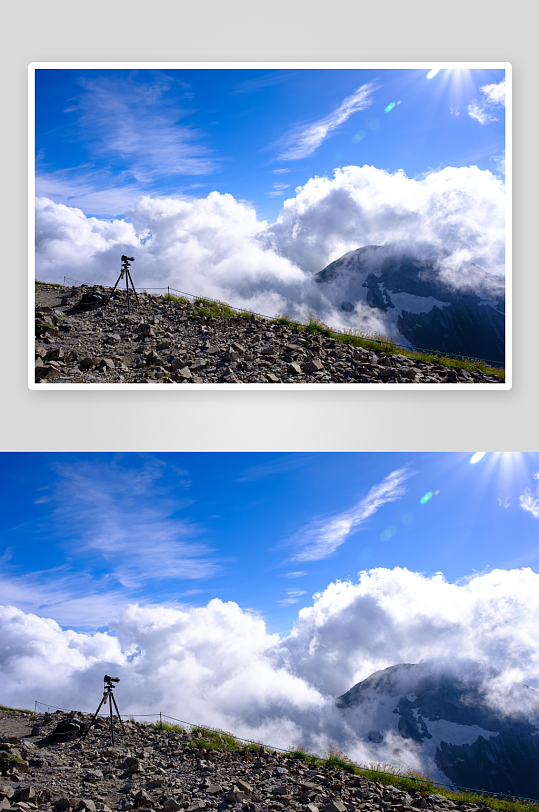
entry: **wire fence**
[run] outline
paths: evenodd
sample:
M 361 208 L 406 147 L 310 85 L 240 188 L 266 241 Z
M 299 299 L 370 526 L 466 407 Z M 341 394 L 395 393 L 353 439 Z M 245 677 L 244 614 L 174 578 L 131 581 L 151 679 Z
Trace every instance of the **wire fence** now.
M 292 748 L 284 749 L 251 739 L 247 739 L 231 734 L 235 740 L 251 745 L 261 746 L 268 750 L 284 753 L 301 753 L 307 759 L 322 761 L 344 768 L 356 767 L 362 771 L 372 773 L 411 780 L 416 784 L 424 782 L 436 786 L 448 789 L 452 792 L 463 792 L 485 797 L 495 797 L 505 801 L 539 804 L 539 799 L 511 794 L 494 792 L 489 790 L 466 787 L 437 781 L 431 778 L 423 779 L 410 775 L 405 775 L 378 770 L 375 766 L 356 765 L 348 761 L 343 761 L 332 756 L 331 759 Z M 180 724 L 188 731 L 195 729 L 212 731 L 221 735 L 223 731 L 208 725 L 188 722 L 160 712 L 148 714 L 124 714 L 129 720 L 150 719 L 154 718 L 159 725 L 168 724 L 167 720 Z M 52 709 L 68 713 L 78 713 L 93 716 L 93 713 L 86 713 L 80 710 L 62 708 L 35 700 L 35 712 L 40 708 L 47 708 L 47 713 Z
M 384 344 L 394 346 L 398 349 L 410 352 L 425 353 L 436 356 L 448 357 L 453 359 L 474 362 L 482 362 L 497 367 L 503 367 L 503 363 L 496 360 L 475 357 L 433 349 L 424 348 L 416 346 L 406 347 L 393 339 L 389 341 L 366 335 L 364 339 L 378 343 L 382 348 Z M 225 303 L 213 298 L 190 293 L 167 286 L 165 287 L 135 287 L 139 292 L 156 291 L 167 291 L 166 297 L 176 293 L 187 298 L 191 301 L 201 300 L 213 302 L 221 305 Z M 239 308 L 226 303 L 226 307 L 238 313 L 245 313 L 269 320 L 275 320 L 280 318 L 263 314 L 243 308 Z M 327 328 L 327 332 L 332 334 L 346 336 L 351 335 L 345 332 Z M 79 283 L 87 287 L 88 283 L 64 276 L 64 287 L 67 280 Z M 287 318 L 287 322 L 293 325 L 305 327 L 302 322 Z

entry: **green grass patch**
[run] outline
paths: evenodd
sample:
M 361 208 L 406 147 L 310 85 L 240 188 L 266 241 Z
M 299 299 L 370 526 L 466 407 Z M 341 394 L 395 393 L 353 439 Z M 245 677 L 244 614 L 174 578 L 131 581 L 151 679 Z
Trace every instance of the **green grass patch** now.
M 3 711 L 15 712 L 20 713 L 33 715 L 34 713 L 33 711 L 25 709 L 21 709 L 13 708 L 1 705 L 0 706 L 0 710 Z
M 49 283 L 36 280 L 35 279 L 35 284 L 49 287 L 62 288 L 64 287 L 64 285 L 59 283 Z
M 189 300 L 184 297 L 171 294 L 167 294 L 161 297 L 165 301 L 175 302 L 185 304 L 187 304 Z
M 411 769 L 394 767 L 388 764 L 371 764 L 367 767 L 357 764 L 340 751 L 331 751 L 323 758 L 308 753 L 302 747 L 291 750 L 286 754 L 308 763 L 320 766 L 330 766 L 364 778 L 369 781 L 386 786 L 390 785 L 399 790 L 418 793 L 423 796 L 433 794 L 442 796 L 456 803 L 465 803 L 480 806 L 486 806 L 492 809 L 507 812 L 536 812 L 539 808 L 539 802 L 532 799 L 517 802 L 505 799 L 511 796 L 497 797 L 481 790 L 465 792 L 461 791 L 453 791 L 447 788 L 438 786 L 430 780 L 429 776 Z
M 233 318 L 238 314 L 230 306 L 225 303 L 202 298 L 198 298 L 195 300 L 196 310 L 196 315 L 202 317 L 222 319 L 229 319 Z

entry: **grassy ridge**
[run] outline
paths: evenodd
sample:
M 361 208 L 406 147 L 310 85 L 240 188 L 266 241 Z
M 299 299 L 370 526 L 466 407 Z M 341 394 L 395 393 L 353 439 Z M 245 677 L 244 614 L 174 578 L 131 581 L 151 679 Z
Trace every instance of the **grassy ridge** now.
M 335 339 L 344 344 L 363 348 L 372 351 L 381 351 L 387 356 L 397 354 L 413 360 L 430 363 L 436 363 L 447 368 L 464 369 L 470 372 L 477 370 L 489 375 L 494 375 L 505 381 L 505 369 L 492 366 L 481 360 L 452 358 L 436 352 L 416 352 L 407 350 L 396 345 L 394 341 L 386 337 L 370 336 L 359 331 L 336 332 L 320 320 L 313 317 L 306 325 L 295 321 L 285 316 L 279 316 L 272 319 L 260 316 L 255 316 L 258 321 L 268 321 L 272 324 L 282 324 L 301 331 L 312 332 Z M 197 306 L 197 315 L 202 318 L 231 319 L 240 316 L 251 318 L 253 314 L 248 311 L 240 311 L 225 303 L 204 297 L 196 297 L 193 302 Z M 159 297 L 165 301 L 186 304 L 190 301 L 187 297 L 170 294 Z M 35 281 L 37 285 L 48 285 L 54 287 L 63 287 L 62 285 Z
M 279 751 L 280 756 L 294 757 L 314 766 L 331 766 L 345 771 L 350 774 L 363 777 L 369 781 L 384 785 L 390 785 L 404 791 L 414 791 L 424 796 L 435 794 L 445 797 L 456 803 L 474 804 L 508 812 L 538 812 L 539 803 L 532 800 L 521 802 L 516 802 L 489 795 L 487 791 L 475 792 L 452 791 L 438 786 L 426 775 L 413 770 L 397 768 L 387 764 L 371 764 L 364 766 L 357 764 L 340 751 L 329 751 L 324 758 L 308 753 L 301 748 L 288 751 Z M 190 740 L 189 747 L 204 753 L 214 751 L 234 752 L 239 751 L 250 751 L 258 752 L 261 744 L 253 742 L 243 742 L 230 733 L 202 726 L 197 726 L 190 729 L 190 734 L 200 734 L 201 738 Z M 186 732 L 182 726 L 160 722 L 151 726 L 157 731 Z M 266 752 L 275 754 L 279 752 L 269 747 L 265 746 Z

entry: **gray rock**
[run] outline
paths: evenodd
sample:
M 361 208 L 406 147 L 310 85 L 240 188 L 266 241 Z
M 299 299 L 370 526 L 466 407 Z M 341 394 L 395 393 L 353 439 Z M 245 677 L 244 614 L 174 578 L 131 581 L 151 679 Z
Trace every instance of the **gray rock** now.
M 288 367 L 287 368 L 288 372 L 294 375 L 300 375 L 302 371 L 301 366 L 297 363 L 291 363 L 286 366 Z M 304 364 L 304 368 L 305 370 L 305 366 Z
M 323 807 L 323 812 L 346 812 L 347 808 L 346 804 L 336 798 L 335 800 Z
M 53 801 L 52 804 L 57 810 L 66 810 L 71 808 L 71 802 L 69 798 L 65 796 L 61 796 Z
M 303 365 L 303 371 L 310 373 L 315 373 L 324 369 L 323 365 L 319 359 L 314 358 L 304 364 Z

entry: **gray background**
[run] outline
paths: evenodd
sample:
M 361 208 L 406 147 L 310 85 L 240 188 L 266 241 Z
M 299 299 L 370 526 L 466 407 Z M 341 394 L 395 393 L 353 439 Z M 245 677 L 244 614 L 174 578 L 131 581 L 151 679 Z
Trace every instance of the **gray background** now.
M 536 342 L 539 284 L 535 245 L 539 229 L 537 198 L 538 94 L 536 3 L 514 0 L 510 3 L 479 0 L 379 0 L 375 2 L 319 2 L 308 0 L 218 0 L 214 2 L 106 0 L 3 0 L 1 36 L 2 81 L 2 290 L 1 347 L 2 407 L 0 451 L 85 450 L 466 450 L 486 447 L 496 450 L 537 450 L 539 435 L 537 414 L 538 378 Z M 513 177 L 514 199 L 513 260 L 513 387 L 511 391 L 404 391 L 264 391 L 134 391 L 30 391 L 27 387 L 27 64 L 34 61 L 263 61 L 507 61 L 513 64 Z

